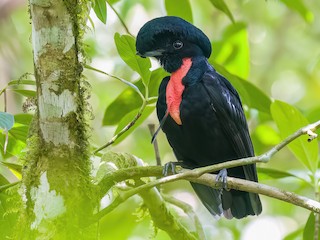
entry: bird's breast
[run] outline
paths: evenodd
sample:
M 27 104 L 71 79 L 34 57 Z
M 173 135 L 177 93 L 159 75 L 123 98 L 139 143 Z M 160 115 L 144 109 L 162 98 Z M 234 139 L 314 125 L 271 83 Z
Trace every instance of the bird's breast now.
M 185 88 L 185 87 L 182 82 L 182 80 L 186 75 L 191 67 L 192 63 L 192 62 L 191 58 L 184 58 L 181 67 L 176 71 L 172 73 L 169 81 L 166 88 L 166 98 L 167 110 L 170 115 L 175 122 L 179 125 L 183 125 L 180 117 L 180 106 L 182 99 L 182 95 Z

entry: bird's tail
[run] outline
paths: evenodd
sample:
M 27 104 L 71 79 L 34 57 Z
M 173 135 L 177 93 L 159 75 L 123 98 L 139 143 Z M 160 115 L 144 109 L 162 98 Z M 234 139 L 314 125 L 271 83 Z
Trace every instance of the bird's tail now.
M 210 187 L 195 183 L 190 183 L 201 201 L 213 216 L 225 216 L 228 220 L 234 217 L 238 219 L 243 218 L 249 215 L 256 215 L 261 214 L 262 208 L 259 196 L 257 194 L 240 191 L 231 189 L 230 191 L 218 189 L 214 189 Z

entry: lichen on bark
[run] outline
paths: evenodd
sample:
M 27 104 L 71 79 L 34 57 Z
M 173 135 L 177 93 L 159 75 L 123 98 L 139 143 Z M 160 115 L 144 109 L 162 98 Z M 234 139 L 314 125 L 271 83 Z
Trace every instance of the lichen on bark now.
M 95 196 L 90 175 L 91 171 L 91 165 L 89 157 L 88 130 L 88 112 L 82 74 L 82 48 L 81 44 L 85 22 L 85 17 L 88 13 L 88 1 L 64 0 L 30 0 L 30 9 L 32 24 L 32 41 L 34 57 L 34 68 L 37 86 L 37 110 L 28 141 L 28 147 L 24 162 L 23 180 L 22 189 L 24 205 L 19 224 L 23 226 L 17 238 L 21 237 L 29 239 L 90 239 L 95 237 L 95 226 L 83 227 L 92 214 L 98 203 Z M 52 214 L 52 208 L 56 208 L 56 213 Z

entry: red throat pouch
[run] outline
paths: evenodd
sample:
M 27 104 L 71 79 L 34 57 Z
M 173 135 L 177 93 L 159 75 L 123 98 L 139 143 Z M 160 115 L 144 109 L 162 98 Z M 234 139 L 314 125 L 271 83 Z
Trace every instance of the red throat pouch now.
M 186 87 L 182 84 L 182 80 L 186 75 L 191 67 L 192 63 L 192 62 L 191 58 L 184 58 L 181 66 L 179 69 L 172 73 L 166 89 L 166 98 L 167 108 L 168 112 L 170 115 L 178 125 L 182 125 L 182 122 L 180 116 L 180 106 L 182 99 L 182 94 L 185 88 Z

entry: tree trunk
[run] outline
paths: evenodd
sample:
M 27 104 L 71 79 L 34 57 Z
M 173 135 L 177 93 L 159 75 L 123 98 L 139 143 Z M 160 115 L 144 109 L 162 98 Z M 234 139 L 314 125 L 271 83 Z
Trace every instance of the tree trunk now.
M 86 118 L 87 112 L 85 98 L 86 90 L 83 86 L 81 58 L 81 38 L 88 12 L 88 0 L 30 0 L 30 9 L 32 24 L 32 40 L 34 59 L 35 76 L 37 84 L 37 111 L 30 131 L 23 175 L 23 190 L 24 210 L 21 214 L 21 219 L 19 225 L 24 227 L 18 239 L 89 239 L 94 238 L 94 227 L 88 227 L 85 221 L 89 219 L 97 205 L 93 192 L 90 176 L 90 159 L 89 161 L 87 122 Z

